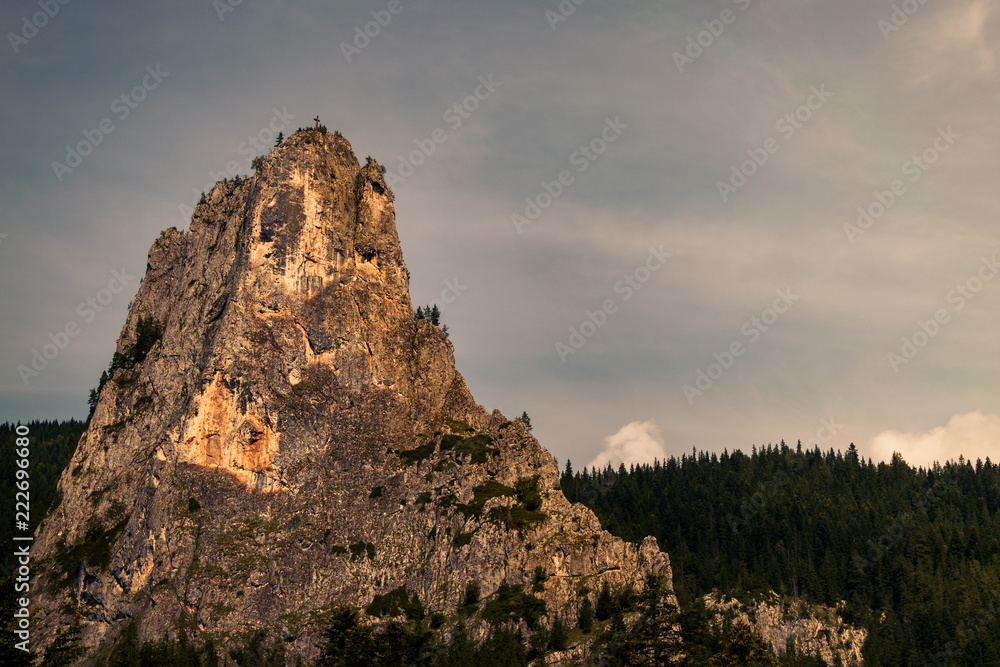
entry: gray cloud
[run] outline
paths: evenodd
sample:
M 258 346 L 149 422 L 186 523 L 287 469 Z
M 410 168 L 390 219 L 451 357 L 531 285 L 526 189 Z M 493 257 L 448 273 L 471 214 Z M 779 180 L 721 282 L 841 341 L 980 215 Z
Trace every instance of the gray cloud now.
M 0 274 L 4 279 L 0 419 L 85 417 L 86 395 L 109 360 L 134 286 L 122 293 L 26 388 L 15 370 L 122 266 L 141 273 L 149 245 L 163 228 L 187 226 L 180 212 L 231 159 L 250 171 L 239 144 L 266 126 L 274 108 L 289 110 L 296 128 L 315 115 L 391 169 L 436 127 L 448 128 L 443 113 L 490 75 L 503 84 L 395 191 L 398 223 L 416 304 L 438 300 L 448 279 L 468 287 L 444 309 L 460 367 L 478 401 L 514 415 L 528 409 L 540 439 L 559 459 L 592 460 L 623 423 L 656 421 L 667 455 L 810 438 L 831 414 L 846 425 L 825 445 L 882 455 L 870 442 L 883 431 L 926 432 L 964 413 L 997 414 L 995 332 L 1000 322 L 1000 283 L 988 283 L 910 363 L 894 372 L 887 358 L 977 267 L 982 255 L 997 252 L 995 162 L 998 152 L 996 54 L 1000 10 L 982 0 L 925 6 L 885 40 L 878 23 L 892 15 L 892 3 L 767 0 L 664 3 L 587 1 L 553 31 L 544 13 L 558 2 L 404 2 L 404 10 L 348 64 L 339 46 L 386 3 L 244 2 L 220 19 L 208 0 L 189 0 L 162 6 L 70 3 L 18 52 L 0 47 L 4 110 Z M 614 292 L 615 283 L 661 243 L 674 257 L 564 364 L 554 346 Z M 741 334 L 740 327 L 789 286 L 802 300 L 754 343 L 693 407 L 681 389 Z M 108 116 L 116 129 L 60 184 L 50 165 Z M 519 235 L 510 219 L 564 169 L 573 169 L 574 182 Z M 716 185 L 772 137 L 781 147 L 724 203 Z M 681 73 L 672 56 L 727 8 L 736 19 Z M 124 119 L 114 118 L 111 105 L 158 63 L 170 76 Z M 575 151 L 597 137 L 607 117 L 618 117 L 630 127 L 581 173 L 570 161 Z M 843 228 L 900 178 L 907 190 L 852 244 Z M 903 168 L 949 126 L 961 137 L 913 182 Z M 834 95 L 789 137 L 776 124 L 807 101 L 812 86 L 824 86 Z M 0 8 L 2 32 L 15 30 L 36 3 L 16 1 Z

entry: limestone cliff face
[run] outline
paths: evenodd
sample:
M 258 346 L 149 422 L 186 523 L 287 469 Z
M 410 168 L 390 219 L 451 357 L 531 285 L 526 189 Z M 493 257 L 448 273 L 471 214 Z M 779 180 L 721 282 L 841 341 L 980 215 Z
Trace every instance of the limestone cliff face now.
M 118 354 L 88 429 L 60 482 L 61 501 L 39 528 L 33 552 L 41 567 L 36 582 L 40 642 L 82 613 L 81 644 L 93 647 L 81 661 L 94 662 L 130 619 L 139 619 L 140 639 L 159 639 L 183 626 L 223 641 L 236 641 L 259 627 L 286 639 L 290 661 L 317 655 L 323 612 L 339 602 L 363 607 L 377 595 L 404 585 L 432 612 L 453 613 L 469 580 L 478 581 L 485 598 L 503 582 L 529 584 L 538 565 L 551 575 L 540 587 L 551 619 L 575 616 L 581 584 L 597 592 L 603 579 L 640 586 L 646 572 L 670 573 L 669 562 L 651 537 L 638 548 L 609 535 L 588 509 L 565 501 L 554 460 L 522 426 L 476 404 L 455 367 L 452 346 L 438 326 L 414 319 L 390 193 L 377 163 L 359 164 L 348 142 L 340 136 L 305 130 L 282 143 L 249 180 L 217 184 L 195 211 L 188 231 L 167 230 L 151 247 L 145 277 L 118 342 Z M 149 332 L 159 325 L 163 335 L 148 351 Z
M 862 649 L 868 634 L 866 630 L 854 627 L 844 622 L 835 609 L 821 605 L 808 605 L 801 600 L 787 601 L 772 592 L 769 596 L 746 605 L 733 599 L 711 594 L 704 597 L 706 607 L 714 612 L 719 620 L 727 616 L 737 619 L 750 626 L 780 655 L 785 652 L 790 640 L 794 641 L 797 652 L 820 657 L 829 666 L 855 667 L 863 664 Z

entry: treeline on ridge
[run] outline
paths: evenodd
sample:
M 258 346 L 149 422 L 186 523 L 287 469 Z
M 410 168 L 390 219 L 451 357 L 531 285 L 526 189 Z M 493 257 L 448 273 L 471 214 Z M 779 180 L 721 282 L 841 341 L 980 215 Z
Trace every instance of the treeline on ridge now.
M 574 472 L 569 461 L 560 479 L 567 499 L 591 506 L 607 530 L 635 543 L 652 534 L 670 555 L 675 586 L 683 607 L 713 590 L 745 599 L 771 590 L 788 597 L 834 606 L 843 601 L 843 619 L 870 631 L 864 650 L 867 665 L 924 667 L 926 663 L 969 666 L 1000 665 L 1000 468 L 989 459 L 973 463 L 963 459 L 927 469 L 910 466 L 897 454 L 889 463 L 859 459 L 853 444 L 847 453 L 791 448 L 782 443 L 745 454 L 738 452 L 718 454 L 696 453 L 649 465 Z

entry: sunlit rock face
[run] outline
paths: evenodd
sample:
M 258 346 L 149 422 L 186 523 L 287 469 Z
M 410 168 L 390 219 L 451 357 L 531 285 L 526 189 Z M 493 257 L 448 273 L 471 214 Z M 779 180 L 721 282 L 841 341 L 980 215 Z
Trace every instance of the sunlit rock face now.
M 714 612 L 717 624 L 727 617 L 752 627 L 757 634 L 771 645 L 777 655 L 785 653 L 790 639 L 794 639 L 796 650 L 801 654 L 818 656 L 829 666 L 839 665 L 854 667 L 864 664 L 863 649 L 868 634 L 866 630 L 849 625 L 840 617 L 838 609 L 818 604 L 809 605 L 802 600 L 786 600 L 772 592 L 768 596 L 750 603 L 744 603 L 712 593 L 703 597 L 706 608 Z
M 454 613 L 470 580 L 477 581 L 485 598 L 502 583 L 532 584 L 538 566 L 551 575 L 534 588 L 549 608 L 546 620 L 574 620 L 584 586 L 594 598 L 603 581 L 641 586 L 646 573 L 670 574 L 669 561 L 650 537 L 639 547 L 610 536 L 583 505 L 570 505 L 559 489 L 556 462 L 521 425 L 476 404 L 455 365 L 452 344 L 438 326 L 414 318 L 390 193 L 377 163 L 359 164 L 349 143 L 339 135 L 303 130 L 276 147 L 250 179 L 217 184 L 196 208 L 188 231 L 166 230 L 151 247 L 145 276 L 118 341 L 119 358 L 105 384 L 89 427 L 60 482 L 61 501 L 40 527 L 34 547 L 40 643 L 71 622 L 75 607 L 83 614 L 81 643 L 93 647 L 80 662 L 97 665 L 128 621 L 136 619 L 142 640 L 174 636 L 182 623 L 226 643 L 260 627 L 285 640 L 290 662 L 314 659 L 322 645 L 322 612 L 340 602 L 364 608 L 377 595 L 405 585 L 430 612 Z M 150 346 L 149 331 L 163 332 Z

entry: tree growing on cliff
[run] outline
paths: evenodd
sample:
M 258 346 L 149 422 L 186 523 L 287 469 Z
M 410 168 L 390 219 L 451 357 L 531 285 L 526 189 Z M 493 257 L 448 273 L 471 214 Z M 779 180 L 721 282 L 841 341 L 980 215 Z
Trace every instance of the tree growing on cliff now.
M 435 304 L 422 307 L 418 307 L 415 314 L 415 318 L 419 320 L 422 319 L 428 319 L 433 325 L 438 326 L 440 323 L 440 308 Z
M 662 665 L 670 663 L 672 657 L 678 655 L 681 650 L 679 631 L 679 609 L 669 601 L 669 591 L 666 578 L 656 574 L 650 574 L 646 577 L 644 589 L 639 601 L 640 617 L 629 630 L 615 655 L 611 664 L 631 665 Z
M 590 600 L 589 596 L 585 596 L 581 602 L 578 614 L 578 625 L 584 634 L 589 634 L 593 628 L 594 616 L 593 606 Z
M 517 417 L 516 421 L 523 423 L 528 431 L 531 432 L 532 428 L 531 420 L 526 411 L 523 411 L 521 416 Z
M 606 579 L 603 584 L 597 599 L 596 610 L 595 616 L 599 620 L 606 620 L 610 619 L 614 611 L 614 603 L 608 583 Z

